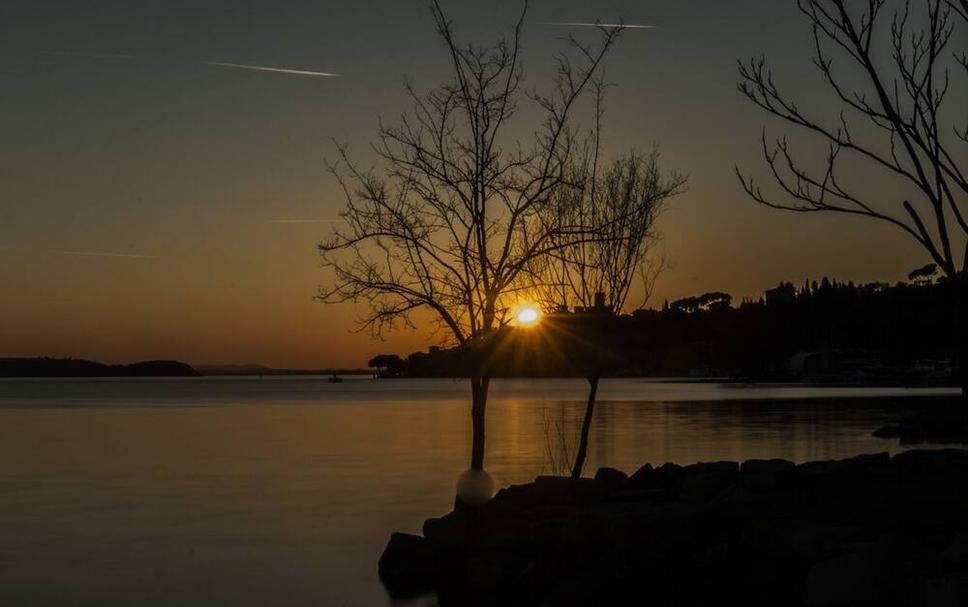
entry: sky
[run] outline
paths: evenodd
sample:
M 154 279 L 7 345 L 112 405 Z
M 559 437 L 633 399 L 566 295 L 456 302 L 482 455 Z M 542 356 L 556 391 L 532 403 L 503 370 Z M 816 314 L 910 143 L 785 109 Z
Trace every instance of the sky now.
M 448 66 L 424 0 L 246 2 L 7 0 L 0 11 L 0 356 L 68 356 L 112 362 L 173 358 L 195 364 L 258 364 L 294 368 L 361 367 L 375 353 L 420 351 L 439 339 L 421 328 L 390 334 L 383 343 L 353 329 L 357 312 L 352 305 L 325 306 L 312 300 L 324 277 L 314 245 L 326 235 L 329 223 L 289 221 L 337 218 L 343 201 L 324 161 L 335 156 L 334 141 L 347 142 L 364 162 L 380 116 L 392 121 L 407 109 L 402 84 L 409 77 L 422 92 L 443 81 Z M 902 280 L 910 270 L 930 260 L 898 230 L 856 218 L 784 213 L 759 206 L 745 196 L 733 172 L 734 164 L 765 179 L 759 148 L 761 128 L 780 129 L 737 92 L 736 59 L 766 53 L 785 85 L 821 110 L 830 104 L 808 58 L 810 35 L 792 0 L 538 0 L 532 3 L 524 36 L 525 68 L 537 87 L 548 76 L 562 35 L 592 36 L 593 29 L 552 23 L 623 22 L 654 27 L 627 30 L 607 64 L 607 78 L 616 84 L 608 100 L 605 131 L 607 153 L 660 146 L 664 165 L 689 174 L 689 188 L 659 220 L 664 252 L 671 264 L 657 285 L 652 304 L 709 290 L 755 297 L 782 280 L 829 277 L 860 282 Z M 518 2 L 443 1 L 461 40 L 489 43 L 505 32 L 517 16 Z M 890 186 L 872 177 L 870 187 L 891 196 Z

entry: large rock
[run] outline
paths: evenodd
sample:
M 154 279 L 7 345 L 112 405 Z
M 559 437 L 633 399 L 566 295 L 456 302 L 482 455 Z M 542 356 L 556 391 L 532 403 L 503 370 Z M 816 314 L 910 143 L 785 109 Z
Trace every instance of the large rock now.
M 539 504 L 558 504 L 585 503 L 599 501 L 607 494 L 607 487 L 601 481 L 585 478 L 572 479 L 568 477 L 538 476 L 533 484 L 535 493 L 535 501 Z
M 432 591 L 437 585 L 439 568 L 436 554 L 429 541 L 422 537 L 403 533 L 393 533 L 378 563 L 378 570 L 380 578 L 390 595 L 395 598 L 404 598 Z
M 426 519 L 422 528 L 423 535 L 433 546 L 439 552 L 456 551 L 462 548 L 466 539 L 466 530 L 467 514 L 462 512 L 454 512 L 443 517 Z
M 963 607 L 968 604 L 968 571 L 960 571 L 946 574 L 927 580 L 925 591 L 925 605 L 932 607 Z
M 750 459 L 742 463 L 740 470 L 745 474 L 783 474 L 793 471 L 796 467 L 794 463 L 787 460 L 779 459 Z
M 615 468 L 603 467 L 597 470 L 594 479 L 605 484 L 611 490 L 623 489 L 627 484 L 629 479 L 626 473 Z
M 665 463 L 656 469 L 656 473 L 661 480 L 669 486 L 673 486 L 679 482 L 683 475 L 683 467 L 673 463 Z
M 621 472 L 603 468 L 594 480 L 541 476 L 532 483 L 505 488 L 481 508 L 461 508 L 441 518 L 426 520 L 423 538 L 395 533 L 380 561 L 380 573 L 393 597 L 421 593 L 436 585 L 441 605 L 543 604 L 622 604 L 630 595 L 652 604 L 701 605 L 930 605 L 963 604 L 962 572 L 968 571 L 968 493 L 963 490 L 968 471 L 968 451 L 911 451 L 892 458 L 885 454 L 795 465 L 781 460 L 750 460 L 742 464 L 718 462 L 689 465 L 642 466 L 629 480 Z
M 735 462 L 722 461 L 724 462 L 699 463 L 682 468 L 683 478 L 679 485 L 679 491 L 683 499 L 695 502 L 708 502 L 727 489 L 736 484 L 739 474 L 739 465 Z
M 926 550 L 919 544 L 907 538 L 891 538 L 884 536 L 851 546 L 849 551 L 815 564 L 809 571 L 804 584 L 803 601 L 805 605 L 818 607 L 847 605 L 860 607 L 875 606 L 907 606 L 924 604 L 928 578 L 936 577 L 940 561 L 937 554 Z
M 968 469 L 968 451 L 957 449 L 912 449 L 894 456 L 893 461 L 902 466 L 916 468 L 938 468 L 957 467 Z
M 888 583 L 888 573 L 884 561 L 877 553 L 868 550 L 843 555 L 821 562 L 812 567 L 807 576 L 804 586 L 803 604 L 812 607 L 830 607 L 839 606 L 874 607 L 887 604 L 885 593 Z
M 699 474 L 714 475 L 732 475 L 740 471 L 740 465 L 734 461 L 716 461 L 714 462 L 700 462 L 686 466 L 682 470 L 683 474 L 687 476 Z
M 790 478 L 796 467 L 794 463 L 783 459 L 750 459 L 742 463 L 741 470 L 744 484 L 749 487 L 760 490 L 772 488 L 785 479 Z
M 863 454 L 842 460 L 838 463 L 841 467 L 849 469 L 853 472 L 860 470 L 868 472 L 874 470 L 883 469 L 891 464 L 891 458 L 889 453 L 885 452 L 880 452 L 873 454 Z
M 640 488 L 653 488 L 646 486 L 651 483 L 656 471 L 651 464 L 645 464 L 630 476 L 630 480 L 633 485 Z

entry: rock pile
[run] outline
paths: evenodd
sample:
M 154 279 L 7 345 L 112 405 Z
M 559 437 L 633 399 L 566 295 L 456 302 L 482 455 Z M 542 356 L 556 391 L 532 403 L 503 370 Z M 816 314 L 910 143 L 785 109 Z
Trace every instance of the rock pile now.
M 504 488 L 485 506 L 472 509 L 459 507 L 445 517 L 426 520 L 422 536 L 394 534 L 379 562 L 380 575 L 392 597 L 436 591 L 440 604 L 602 605 L 611 604 L 685 605 L 882 605 L 943 606 L 968 604 L 968 450 L 915 450 L 890 457 L 887 453 L 796 465 L 785 460 L 756 460 L 642 467 L 630 476 L 610 468 L 599 469 L 594 478 L 539 477 L 532 483 Z

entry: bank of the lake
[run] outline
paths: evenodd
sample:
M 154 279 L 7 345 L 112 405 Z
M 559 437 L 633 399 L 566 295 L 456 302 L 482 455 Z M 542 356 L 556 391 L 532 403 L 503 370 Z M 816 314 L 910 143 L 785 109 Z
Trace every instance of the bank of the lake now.
M 699 606 L 719 604 L 777 606 L 943 606 L 968 604 L 968 493 L 963 489 L 968 470 L 968 450 L 912 450 L 891 457 L 887 452 L 842 460 L 795 463 L 783 459 L 709 462 L 685 466 L 644 464 L 630 476 L 612 468 L 600 468 L 594 478 L 538 477 L 534 482 L 503 489 L 484 506 L 460 506 L 447 516 L 426 520 L 422 535 L 393 534 L 379 562 L 382 579 L 395 597 L 433 594 L 438 605 L 610 605 L 625 604 Z

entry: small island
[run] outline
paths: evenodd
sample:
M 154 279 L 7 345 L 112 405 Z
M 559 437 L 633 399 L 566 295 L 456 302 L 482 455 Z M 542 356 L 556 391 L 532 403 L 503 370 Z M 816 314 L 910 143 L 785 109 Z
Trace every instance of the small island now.
M 168 360 L 157 360 L 137 362 L 132 364 L 110 365 L 90 360 L 67 358 L 36 357 L 38 358 L 0 358 L 0 378 L 110 377 L 197 377 L 203 375 L 186 363 Z

